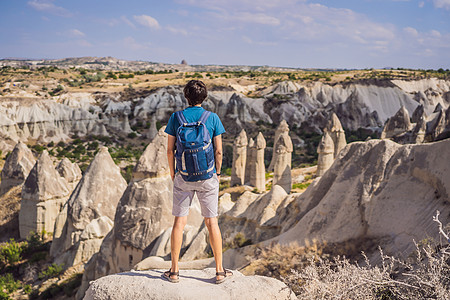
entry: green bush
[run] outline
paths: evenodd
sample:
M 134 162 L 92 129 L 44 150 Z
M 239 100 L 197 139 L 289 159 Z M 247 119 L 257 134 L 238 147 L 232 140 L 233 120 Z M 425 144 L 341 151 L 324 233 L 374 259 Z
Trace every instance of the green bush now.
M 21 285 L 20 281 L 16 281 L 11 273 L 7 273 L 6 275 L 2 276 L 0 276 L 0 299 L 10 299 L 8 295 L 14 292 L 19 289 Z M 2 291 L 5 294 L 1 294 Z
M 0 251 L 0 256 L 1 260 L 10 264 L 11 265 L 21 260 L 21 256 L 23 249 L 23 245 L 25 244 L 22 245 L 14 240 L 15 239 L 10 239 L 10 242 L 7 243 L 1 246 Z
M 52 278 L 60 275 L 64 270 L 64 264 L 60 264 L 52 263 L 47 269 L 43 271 L 38 275 L 39 279 L 43 279 Z
M 292 185 L 292 189 L 306 189 L 311 183 L 309 182 L 307 183 L 296 183 Z

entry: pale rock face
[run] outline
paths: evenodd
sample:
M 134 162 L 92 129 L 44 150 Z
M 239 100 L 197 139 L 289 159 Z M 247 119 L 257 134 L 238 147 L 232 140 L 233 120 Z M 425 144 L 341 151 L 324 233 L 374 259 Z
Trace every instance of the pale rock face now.
M 450 161 L 450 138 L 439 142 L 415 145 L 400 145 L 389 140 L 371 140 L 367 142 L 357 142 L 349 144 L 340 154 L 330 169 L 321 177 L 317 183 L 311 186 L 285 209 L 288 215 L 276 214 L 282 217 L 282 223 L 286 224 L 281 235 L 266 243 L 277 242 L 284 244 L 295 242 L 303 246 L 306 239 L 316 239 L 329 243 L 343 243 L 353 240 L 370 240 L 381 247 L 384 253 L 389 255 L 400 253 L 406 256 L 416 250 L 414 242 L 427 238 L 440 239 L 437 226 L 432 217 L 439 209 L 442 223 L 447 225 L 450 221 L 450 208 L 448 204 L 450 187 L 450 170 L 445 162 Z M 291 220 L 299 220 L 293 227 Z M 378 249 L 369 249 L 374 253 L 378 253 Z
M 251 138 L 250 137 L 247 147 L 246 167 L 245 174 L 245 183 L 248 184 L 250 183 L 250 178 L 252 177 L 251 172 L 254 171 L 254 167 L 255 161 L 254 156 L 255 158 L 254 151 L 255 150 L 254 148 L 255 144 L 253 139 Z
M 286 133 L 281 134 L 275 149 L 274 150 L 274 154 L 275 158 L 274 166 L 273 185 L 279 185 L 284 188 L 287 193 L 290 193 L 292 187 L 291 170 L 291 163 L 293 148 L 292 142 L 290 136 Z
M 155 244 L 150 252 L 150 256 L 155 256 L 164 257 L 169 255 L 171 251 L 171 246 L 170 242 L 172 230 L 172 227 L 165 230 L 157 239 Z M 186 225 L 183 232 L 183 241 L 181 246 L 181 250 L 182 249 L 188 246 L 198 234 L 199 228 L 191 225 Z
M 346 144 L 345 134 L 340 121 L 336 114 L 333 112 L 330 120 L 326 128 L 330 135 L 333 141 L 334 145 L 334 158 L 336 158 L 341 150 L 345 147 L 347 143 Z
M 124 118 L 121 124 L 121 128 L 122 132 L 127 133 L 131 133 L 132 131 L 132 130 L 129 123 L 129 119 L 127 114 L 125 114 Z
M 436 140 L 439 136 L 440 134 L 444 132 L 446 125 L 446 115 L 444 110 L 440 109 L 439 111 L 435 113 L 436 117 L 430 122 L 430 130 L 431 138 L 432 140 Z
M 147 132 L 146 134 L 146 138 L 151 141 L 155 138 L 158 133 L 158 132 L 156 124 L 156 119 L 154 118 L 152 118 L 150 122 L 150 127 Z
M 209 233 L 205 225 L 195 236 L 193 240 L 189 243 L 189 247 L 182 257 L 181 261 L 191 261 L 199 259 L 207 258 L 208 254 L 206 252 L 207 247 L 208 249 L 209 241 Z
M 405 132 L 410 130 L 411 128 L 411 124 L 409 114 L 405 107 L 403 105 L 398 112 L 391 118 L 386 123 L 382 133 L 381 136 L 382 139 L 389 138 L 391 138 L 397 135 Z
M 265 178 L 264 152 L 266 147 L 266 142 L 261 132 L 259 132 L 254 145 L 252 159 L 254 162 L 251 167 L 252 167 L 251 171 L 250 180 L 250 185 L 255 187 L 258 192 L 264 192 L 266 188 L 264 184 L 266 183 Z
M 122 194 L 126 187 L 126 182 L 120 172 L 120 168 L 116 166 L 109 153 L 107 147 L 101 147 L 68 200 L 66 211 L 64 209 L 58 220 L 54 238 L 50 252 L 50 254 L 67 267 L 86 263 L 91 257 L 95 253 L 100 249 L 101 242 L 111 228 L 112 221 L 114 218 L 117 205 Z M 59 227 L 64 223 L 63 228 Z M 89 239 L 90 235 L 94 238 Z
M 21 208 L 19 212 L 19 229 L 21 238 L 26 238 L 32 231 L 40 233 L 44 230 L 48 232 L 53 232 L 56 218 L 58 214 L 61 210 L 69 195 L 69 188 L 66 181 L 62 178 L 56 170 L 51 159 L 46 150 L 44 150 L 36 162 L 33 168 L 30 172 L 22 188 L 22 193 Z
M 6 160 L 2 170 L 1 175 L 0 194 L 3 194 L 11 188 L 11 187 L 16 186 L 21 184 L 25 181 L 34 165 L 36 160 L 32 152 L 23 142 L 18 142 L 11 153 Z
M 289 127 L 286 121 L 286 120 L 283 119 L 280 123 L 280 124 L 277 128 L 275 134 L 273 148 L 274 149 L 276 149 L 279 141 L 280 136 L 283 134 L 289 134 Z M 270 164 L 268 168 L 268 171 L 271 172 L 274 170 L 274 166 L 276 158 L 275 157 L 275 150 L 274 150 L 274 154 L 272 157 L 272 159 Z
M 234 143 L 233 152 L 233 160 L 232 167 L 231 180 L 230 185 L 232 186 L 239 185 L 243 185 L 245 182 L 245 171 L 246 167 L 247 149 L 247 136 L 245 130 L 242 130 L 239 135 L 236 139 Z
M 320 142 L 317 150 L 318 156 L 318 160 L 317 171 L 316 176 L 319 177 L 323 175 L 331 166 L 333 163 L 334 159 L 335 147 L 333 141 L 333 140 L 327 130 L 325 132 Z
M 167 156 L 167 134 L 163 131 L 165 130 L 165 126 L 159 130 L 156 136 L 152 141 L 146 148 L 144 152 L 135 167 L 133 171 L 133 180 L 138 180 L 146 178 L 162 177 L 165 176 L 170 175 L 170 170 L 168 165 Z
M 260 195 L 255 194 L 250 192 L 246 192 L 240 196 L 231 210 L 220 216 L 219 222 L 223 236 L 225 241 L 233 239 L 237 233 L 241 233 L 245 238 L 250 240 L 255 243 L 271 238 L 280 233 L 281 226 L 272 226 L 268 224 L 269 220 L 275 217 L 278 209 L 288 195 L 283 187 L 275 184 L 270 191 Z
M 235 203 L 233 202 L 231 198 L 231 194 L 227 193 L 224 193 L 223 195 L 219 197 L 219 205 L 218 212 L 219 216 L 227 212 L 232 209 Z
M 81 178 L 82 177 L 82 173 L 80 168 L 79 167 L 76 163 L 72 163 L 68 158 L 63 158 L 57 166 L 56 169 L 60 175 L 61 176 L 66 179 L 66 180 L 69 184 L 70 190 L 72 191 L 75 187 Z
M 424 115 L 422 115 L 417 121 L 416 125 L 412 133 L 412 142 L 418 144 L 423 143 L 425 139 L 426 131 L 426 126 L 427 124 L 426 119 Z
M 91 283 L 86 293 L 85 300 L 109 299 L 111 300 L 126 299 L 204 299 L 206 295 L 213 295 L 217 299 L 234 299 L 238 298 L 243 300 L 258 299 L 277 299 L 281 300 L 294 299 L 296 295 L 283 283 L 273 278 L 261 276 L 245 276 L 233 269 L 233 277 L 219 285 L 215 285 L 213 279 L 216 272 L 214 268 L 209 268 L 202 270 L 188 270 L 182 271 L 183 276 L 179 283 L 175 285 L 165 280 L 161 280 L 161 274 L 164 270 L 132 271 L 121 274 L 116 274 L 101 278 Z

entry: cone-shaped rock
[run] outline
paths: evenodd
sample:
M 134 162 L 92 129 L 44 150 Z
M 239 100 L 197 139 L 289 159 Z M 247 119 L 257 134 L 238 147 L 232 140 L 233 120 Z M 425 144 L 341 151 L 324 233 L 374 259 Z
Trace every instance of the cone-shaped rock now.
M 323 136 L 320 142 L 317 150 L 318 156 L 318 160 L 317 171 L 316 176 L 318 177 L 323 175 L 329 168 L 333 163 L 334 159 L 334 149 L 335 149 L 333 141 L 328 131 L 325 131 Z
M 331 118 L 328 123 L 327 126 L 327 130 L 329 133 L 333 141 L 334 145 L 334 158 L 336 158 L 339 153 L 346 145 L 345 133 L 343 129 L 340 121 L 336 114 L 333 111 Z
M 441 133 L 444 132 L 446 125 L 446 116 L 445 112 L 442 108 L 440 111 L 436 113 L 436 117 L 430 122 L 430 131 L 432 141 L 436 140 Z
M 161 129 L 153 140 L 146 148 L 143 154 L 142 154 L 133 171 L 133 180 L 139 180 L 147 178 L 161 177 L 165 176 L 170 175 L 170 171 L 167 160 L 167 134 L 163 132 Z
M 399 110 L 393 117 L 389 118 L 384 127 L 381 136 L 382 139 L 395 137 L 396 135 L 401 134 L 409 130 L 410 130 L 411 124 L 408 112 L 404 106 L 402 106 Z
M 247 136 L 245 130 L 242 130 L 237 138 L 235 139 L 233 149 L 233 159 L 232 168 L 231 179 L 230 186 L 239 185 L 243 185 L 245 180 L 245 173 L 247 153 Z
M 250 137 L 247 147 L 247 152 L 246 165 L 245 178 L 245 182 L 246 184 L 250 184 L 251 173 L 254 168 L 253 166 L 255 162 L 254 158 L 253 160 L 254 154 L 253 155 L 254 147 L 254 140 L 251 138 Z
M 58 174 L 48 153 L 44 150 L 30 172 L 26 180 L 22 189 L 22 193 L 21 208 L 19 214 L 19 228 L 21 238 L 26 238 L 32 231 L 40 233 L 44 230 L 48 232 L 53 232 L 56 217 L 61 210 L 69 195 L 69 188 L 67 182 Z
M 253 148 L 252 159 L 254 162 L 252 165 L 251 176 L 250 181 L 250 185 L 254 186 L 259 192 L 265 192 L 265 172 L 264 157 L 264 153 L 266 146 L 266 142 L 262 133 L 259 132 L 257 137 Z
M 412 123 L 417 123 L 420 119 L 421 117 L 425 115 L 424 106 L 421 104 L 417 106 L 417 107 L 414 111 L 411 118 L 412 119 Z
M 157 127 L 156 124 L 156 118 L 152 118 L 150 122 L 150 127 L 147 132 L 146 134 L 146 138 L 151 141 L 152 140 L 155 138 L 158 133 Z
M 412 142 L 418 144 L 423 143 L 425 138 L 426 130 L 426 125 L 427 123 L 425 118 L 423 114 L 418 121 L 412 133 Z
M 288 132 L 283 132 L 280 136 L 277 142 L 276 148 L 274 148 L 274 153 L 275 159 L 274 168 L 273 185 L 279 185 L 285 189 L 286 193 L 290 193 L 292 187 L 291 170 L 291 162 L 292 158 L 293 146 L 291 139 Z
M 57 257 L 57 262 L 63 262 L 67 267 L 87 262 L 94 253 L 98 252 L 103 239 L 112 227 L 112 221 L 114 218 L 117 205 L 121 196 L 126 188 L 126 182 L 120 172 L 120 168 L 116 166 L 106 147 L 101 147 L 67 202 L 66 212 L 63 211 L 61 218 L 64 218 L 63 213 L 67 214 L 66 222 L 58 221 L 59 224 L 64 223 L 63 229 L 55 228 L 55 233 L 61 232 L 60 236 L 54 236 L 54 238 L 50 252 L 53 257 Z M 95 236 L 93 239 L 85 238 Z
M 11 153 L 6 160 L 2 170 L 1 175 L 0 194 L 3 194 L 7 191 L 12 187 L 22 184 L 27 178 L 29 173 L 35 164 L 36 160 L 33 154 L 29 148 L 23 143 L 19 141 Z
M 279 139 L 282 134 L 288 134 L 289 132 L 289 127 L 286 121 L 284 120 L 282 120 L 276 130 L 274 140 L 273 148 L 274 150 L 271 162 L 268 168 L 269 173 L 270 172 L 274 171 L 274 166 L 276 158 L 276 156 L 275 158 L 276 153 L 275 149 L 277 148 L 278 142 Z

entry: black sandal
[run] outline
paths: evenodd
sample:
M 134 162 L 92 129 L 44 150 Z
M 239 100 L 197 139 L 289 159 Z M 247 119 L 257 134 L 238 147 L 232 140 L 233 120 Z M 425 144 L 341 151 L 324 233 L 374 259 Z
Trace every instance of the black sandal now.
M 170 268 L 169 270 L 164 272 L 163 275 L 163 277 L 167 279 L 169 281 L 173 283 L 178 283 L 179 281 L 179 272 L 172 272 Z M 171 276 L 175 276 L 174 275 L 178 277 L 176 278 L 171 278 Z
M 228 278 L 232 276 L 234 274 L 231 271 L 224 268 L 224 271 L 222 272 L 216 272 L 216 276 L 223 276 L 223 278 L 221 279 L 217 279 L 216 277 L 216 284 L 218 284 L 222 283 Z M 226 275 L 229 274 L 231 275 Z

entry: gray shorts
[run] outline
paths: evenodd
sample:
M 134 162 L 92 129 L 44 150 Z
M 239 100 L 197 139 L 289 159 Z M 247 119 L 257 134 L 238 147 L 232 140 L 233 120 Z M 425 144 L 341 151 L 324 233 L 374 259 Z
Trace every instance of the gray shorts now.
M 194 196 L 196 193 L 200 203 L 202 216 L 207 218 L 218 217 L 218 205 L 219 183 L 218 177 L 215 173 L 210 179 L 194 182 L 190 182 L 186 181 L 182 178 L 181 174 L 177 173 L 174 178 L 173 191 L 173 205 L 172 214 L 179 217 L 188 215 L 190 206 Z

